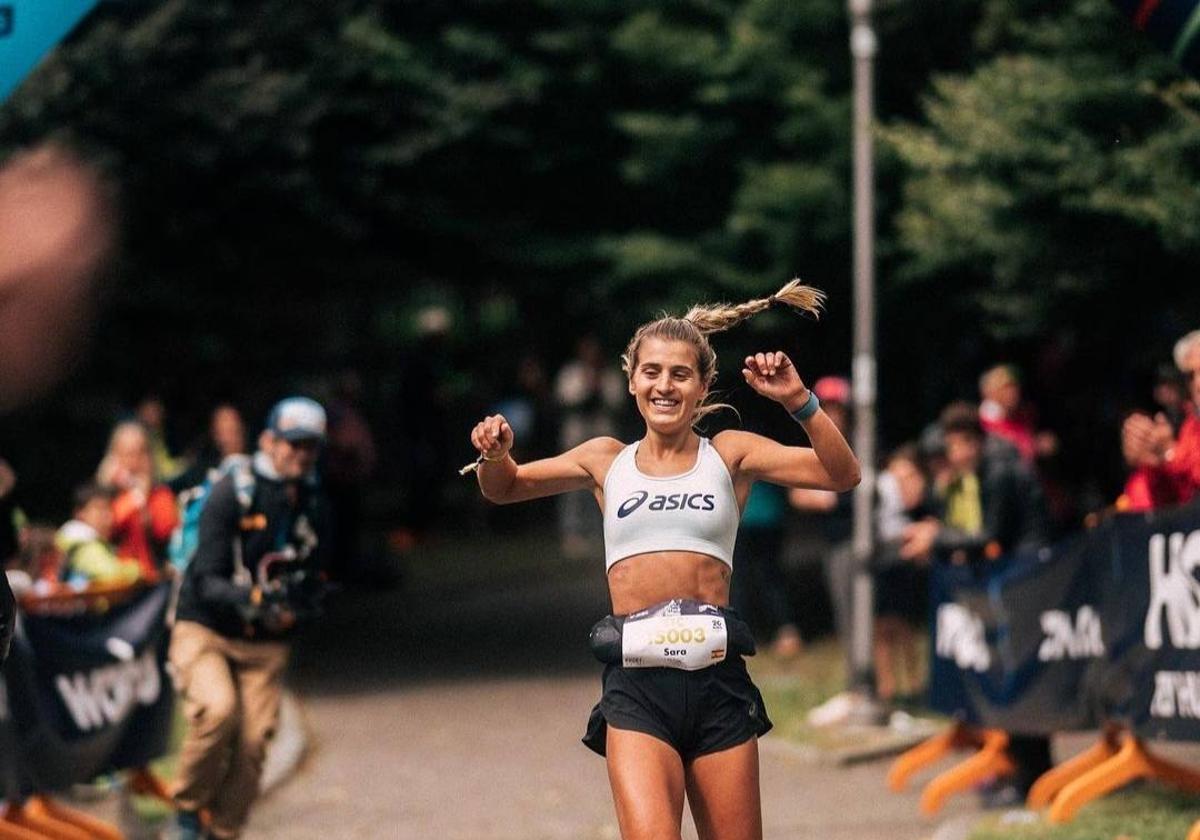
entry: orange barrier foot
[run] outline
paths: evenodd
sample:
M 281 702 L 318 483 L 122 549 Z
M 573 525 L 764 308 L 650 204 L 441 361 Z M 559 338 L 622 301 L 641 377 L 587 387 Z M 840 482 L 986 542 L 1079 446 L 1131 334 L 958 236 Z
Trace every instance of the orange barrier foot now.
M 893 763 L 887 775 L 887 785 L 891 791 L 900 792 L 905 789 L 910 778 L 922 769 L 937 762 L 944 756 L 953 751 L 966 748 L 977 749 L 983 745 L 983 736 L 980 730 L 975 727 L 956 722 L 947 729 L 901 754 Z
M 1193 824 L 1187 836 L 1187 840 L 1200 840 L 1200 821 Z
M 932 816 L 939 811 L 950 796 L 971 788 L 991 777 L 1001 777 L 1011 775 L 1015 770 L 1015 765 L 1007 752 L 1009 737 L 1006 732 L 999 730 L 981 730 L 983 745 L 979 751 L 959 764 L 939 775 L 924 788 L 920 801 L 920 811 L 927 816 Z
M 1128 735 L 1120 749 L 1113 757 L 1093 768 L 1065 786 L 1054 800 L 1049 813 L 1049 822 L 1059 824 L 1070 821 L 1082 806 L 1137 779 L 1156 779 L 1188 792 L 1200 793 L 1200 772 L 1157 757 L 1149 753 L 1138 738 Z
M 27 804 L 28 809 L 40 809 L 41 812 L 57 821 L 81 830 L 92 840 L 124 840 L 123 834 L 115 827 L 78 810 L 66 806 L 47 797 L 33 797 Z
M 16 805 L 4 804 L 0 808 L 0 840 L 49 840 L 46 835 L 13 821 L 13 817 L 20 813 L 21 807 Z
M 48 810 L 42 797 L 32 797 L 20 806 L 10 806 L 6 814 L 7 821 L 21 828 L 27 829 L 43 840 L 93 840 L 93 836 L 86 830 L 56 817 Z
M 1035 811 L 1049 806 L 1060 791 L 1073 781 L 1114 756 L 1119 751 L 1121 727 L 1111 724 L 1104 728 L 1100 741 L 1082 753 L 1052 768 L 1040 776 L 1030 789 L 1027 799 L 1027 807 Z

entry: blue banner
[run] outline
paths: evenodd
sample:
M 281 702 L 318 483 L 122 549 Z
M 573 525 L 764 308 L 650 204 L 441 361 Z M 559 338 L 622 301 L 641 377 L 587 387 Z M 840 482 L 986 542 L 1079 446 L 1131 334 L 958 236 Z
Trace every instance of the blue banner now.
M 4 101 L 50 49 L 63 39 L 97 4 L 98 0 L 0 0 L 0 102 Z
M 1142 737 L 1200 741 L 1200 503 L 1149 515 L 1118 515 L 1087 532 L 1040 551 L 1010 556 L 990 565 L 935 567 L 931 580 L 931 701 L 935 709 L 974 723 L 1028 735 L 1097 727 L 1110 719 L 1127 724 Z
M 0 799 L 19 797 L 33 792 L 58 790 L 112 770 L 143 766 L 167 751 L 175 696 L 166 668 L 169 633 L 165 618 L 171 595 L 169 582 L 149 588 L 102 614 L 41 615 L 22 614 L 9 658 L 0 671 Z

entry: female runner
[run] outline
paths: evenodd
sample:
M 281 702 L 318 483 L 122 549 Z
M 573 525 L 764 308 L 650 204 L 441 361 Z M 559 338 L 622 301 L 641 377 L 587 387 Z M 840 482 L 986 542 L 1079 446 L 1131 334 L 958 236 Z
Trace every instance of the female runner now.
M 759 691 L 749 679 L 741 654 L 754 652 L 744 624 L 728 607 L 733 547 L 741 511 L 753 483 L 760 480 L 791 487 L 847 491 L 861 478 L 855 456 L 783 351 L 761 352 L 745 358 L 743 377 L 756 392 L 780 403 L 805 430 L 812 447 L 786 445 L 748 431 L 728 430 L 709 440 L 692 430 L 699 419 L 722 406 L 706 403 L 716 372 L 716 357 L 706 335 L 729 328 L 778 302 L 817 315 L 823 295 L 794 279 L 774 295 L 739 305 L 694 306 L 683 318 L 664 317 L 639 327 L 622 358 L 629 389 L 645 422 L 645 437 L 630 446 L 608 436 L 591 439 L 558 456 L 518 465 L 509 454 L 515 437 L 503 415 L 488 416 L 471 431 L 471 442 L 479 452 L 477 478 L 484 497 L 496 503 L 509 503 L 589 488 L 603 510 L 607 576 L 613 615 L 593 628 L 593 651 L 606 663 L 601 700 L 593 710 L 584 743 L 605 757 L 623 840 L 680 838 L 685 792 L 701 840 L 762 840 L 757 738 L 771 728 Z

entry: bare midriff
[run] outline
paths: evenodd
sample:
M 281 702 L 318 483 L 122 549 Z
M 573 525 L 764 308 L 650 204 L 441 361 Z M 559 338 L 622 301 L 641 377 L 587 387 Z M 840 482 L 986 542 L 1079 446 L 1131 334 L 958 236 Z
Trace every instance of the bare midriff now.
M 613 612 L 617 615 L 625 615 L 671 599 L 692 599 L 720 606 L 728 605 L 731 570 L 727 564 L 708 555 L 683 551 L 665 551 L 634 555 L 623 559 L 614 564 L 608 572 L 608 582 Z

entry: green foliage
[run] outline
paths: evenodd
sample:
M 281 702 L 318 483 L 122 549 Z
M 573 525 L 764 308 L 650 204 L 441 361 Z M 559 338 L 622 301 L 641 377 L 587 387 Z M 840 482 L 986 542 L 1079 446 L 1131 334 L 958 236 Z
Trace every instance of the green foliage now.
M 422 337 L 415 318 L 431 295 L 454 316 L 446 351 L 455 361 L 456 391 L 485 402 L 527 351 L 557 360 L 583 328 L 596 329 L 614 354 L 640 319 L 701 301 L 761 296 L 796 275 L 830 292 L 829 314 L 818 332 L 764 316 L 726 346 L 771 333 L 801 342 L 814 374 L 849 368 L 851 240 L 850 62 L 845 0 L 328 0 L 316 4 L 275 0 L 158 0 L 105 6 L 0 109 L 0 153 L 52 137 L 77 146 L 102 165 L 120 191 L 124 238 L 86 390 L 172 388 L 202 399 L 249 367 L 266 385 L 352 363 L 383 377 Z M 1200 88 L 1129 29 L 1107 0 L 878 0 L 880 378 L 885 436 L 913 431 L 950 397 L 970 395 L 977 371 L 1000 351 L 1026 352 L 1052 332 L 1082 355 L 1097 349 L 1141 363 L 1182 320 L 1200 304 L 1200 291 L 1189 281 L 1200 249 Z
M 136 369 L 151 383 L 175 375 L 181 362 L 202 378 L 213 363 L 263 353 L 242 335 L 329 332 L 328 312 L 344 311 L 351 336 L 304 342 L 301 363 L 319 363 L 320 347 L 360 356 L 374 336 L 405 336 L 406 330 L 372 313 L 403 311 L 406 286 L 436 284 L 457 291 L 468 310 L 458 329 L 514 330 L 547 307 L 589 322 L 600 312 L 616 344 L 646 311 L 768 292 L 797 273 L 843 298 L 848 263 L 848 112 L 844 69 L 830 75 L 830 63 L 844 63 L 845 15 L 840 0 L 593 2 L 586 0 L 471 0 L 454 7 L 397 0 L 334 0 L 322 4 L 164 0 L 158 3 L 105 6 L 26 83 L 0 114 L 0 135 L 11 149 L 53 135 L 88 151 L 120 186 L 127 236 L 109 312 L 113 324 L 139 323 L 139 342 L 102 350 L 105 368 Z M 479 284 L 510 297 L 517 316 L 485 312 L 473 290 Z M 206 351 L 145 358 L 147 348 L 173 341 L 166 328 Z M 547 348 L 569 347 L 573 322 L 565 318 L 541 335 Z M 230 318 L 230 295 L 245 304 Z M 349 288 L 365 303 L 346 306 Z
M 922 123 L 898 122 L 880 133 L 908 169 L 901 208 L 895 219 L 899 243 L 906 253 L 896 279 L 905 284 L 951 284 L 969 295 L 973 312 L 994 335 L 1040 335 L 1091 296 L 1118 298 L 1144 287 L 1146 269 L 1156 265 L 1168 274 L 1200 252 L 1196 199 L 1200 161 L 1200 126 L 1196 119 L 1200 84 L 1179 78 L 1161 57 L 1138 44 L 1106 1 L 1082 0 L 1049 10 L 1013 0 L 989 2 L 976 35 L 982 60 L 969 74 L 935 76 L 924 102 Z

